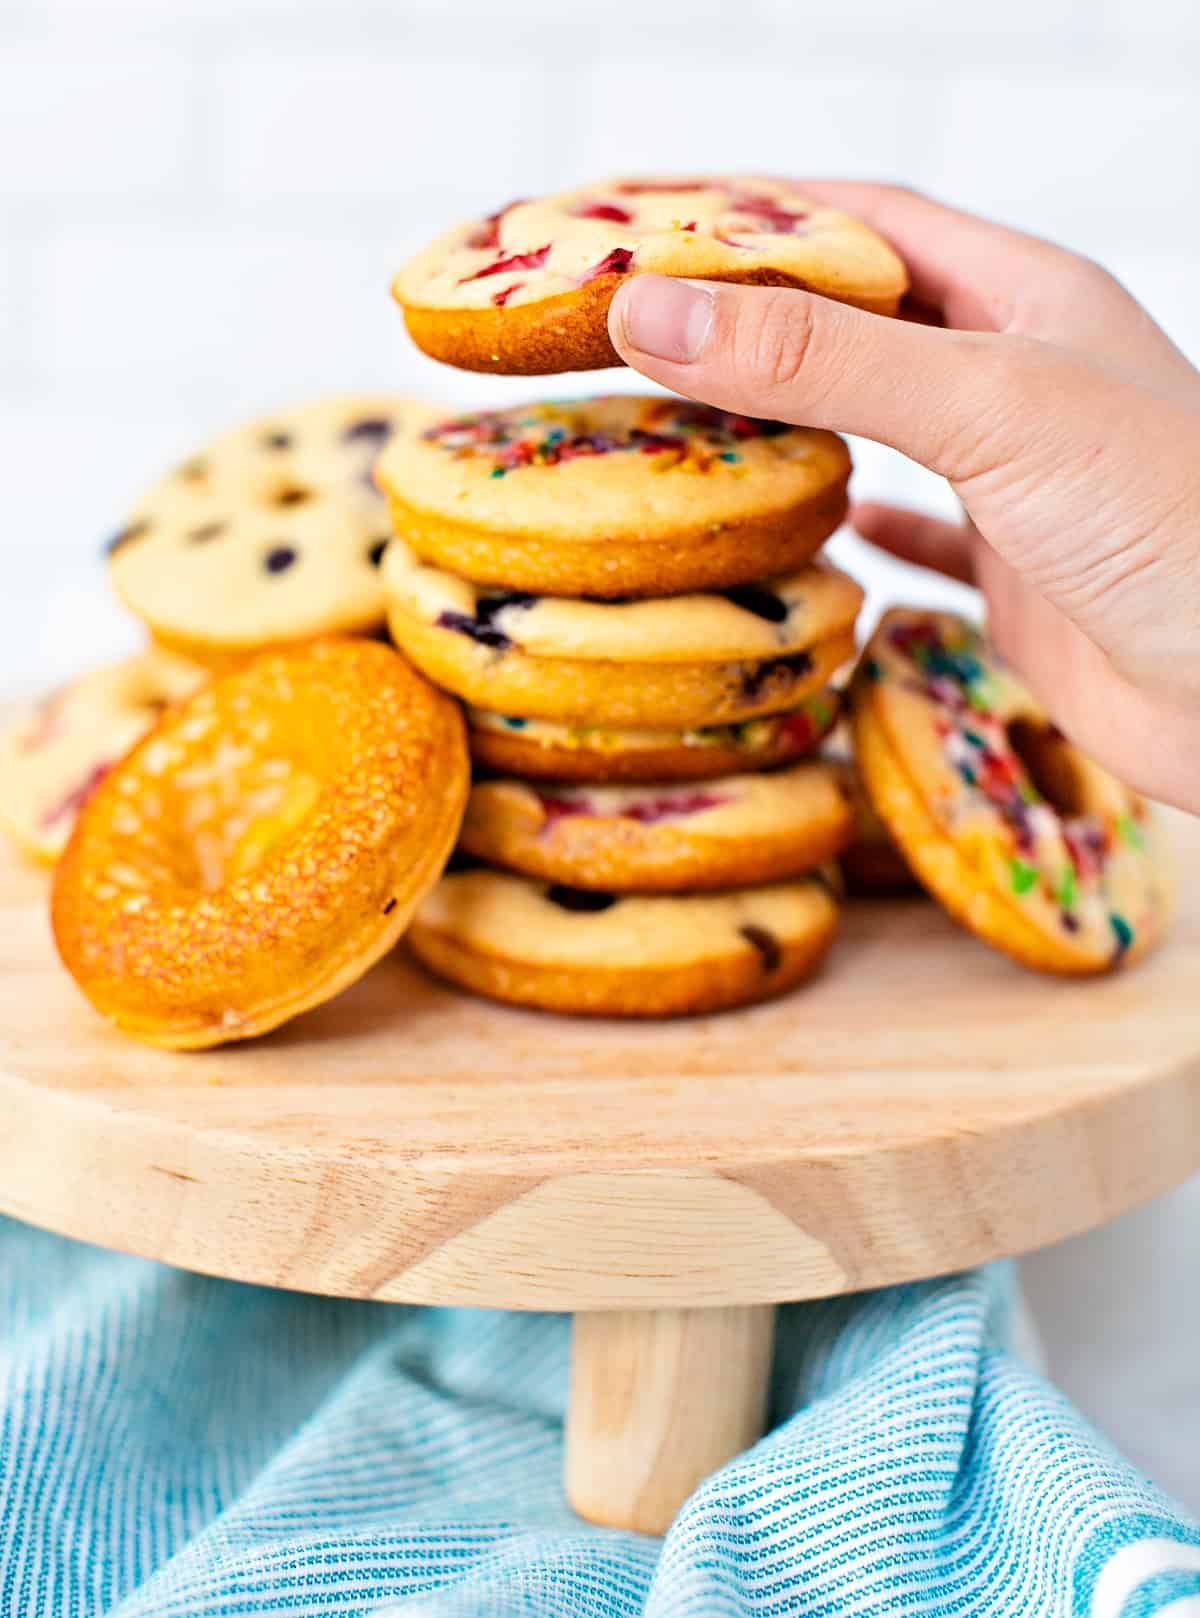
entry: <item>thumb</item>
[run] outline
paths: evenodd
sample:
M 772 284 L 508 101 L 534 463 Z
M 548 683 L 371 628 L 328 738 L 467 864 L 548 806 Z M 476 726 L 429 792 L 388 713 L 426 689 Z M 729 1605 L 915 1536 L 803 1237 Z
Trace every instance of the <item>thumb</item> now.
M 857 434 L 891 446 L 957 483 L 1017 459 L 1031 441 L 1030 416 L 1038 401 L 1055 397 L 1048 367 L 1059 373 L 1065 362 L 1052 348 L 1034 341 L 989 333 L 951 331 L 875 315 L 798 290 L 677 279 L 646 273 L 629 278 L 612 300 L 608 324 L 613 344 L 627 364 L 678 393 L 745 414 Z

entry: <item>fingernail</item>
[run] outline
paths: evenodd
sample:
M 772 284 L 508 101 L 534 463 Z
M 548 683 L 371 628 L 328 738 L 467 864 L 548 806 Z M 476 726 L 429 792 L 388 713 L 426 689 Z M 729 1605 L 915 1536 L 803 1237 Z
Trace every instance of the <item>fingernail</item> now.
M 620 291 L 618 313 L 621 333 L 627 345 L 649 356 L 677 363 L 692 363 L 699 357 L 706 343 L 713 320 L 714 306 L 712 294 L 707 288 L 687 281 L 653 274 L 641 274 L 630 280 Z

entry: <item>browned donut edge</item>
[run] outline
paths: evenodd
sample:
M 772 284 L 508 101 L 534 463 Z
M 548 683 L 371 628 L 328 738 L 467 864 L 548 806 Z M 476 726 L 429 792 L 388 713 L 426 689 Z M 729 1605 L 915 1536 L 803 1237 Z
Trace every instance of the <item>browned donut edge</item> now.
M 544 594 L 604 598 L 666 595 L 731 587 L 781 575 L 808 563 L 844 519 L 848 504 L 846 488 L 849 475 L 848 457 L 844 479 L 798 505 L 719 527 L 700 524 L 658 539 L 612 537 L 601 543 L 482 528 L 416 510 L 392 496 L 388 506 L 395 532 L 424 561 L 479 584 Z
M 354 622 L 344 628 L 317 631 L 292 638 L 240 643 L 222 643 L 190 638 L 149 626 L 151 644 L 171 653 L 188 658 L 215 675 L 235 671 L 259 655 L 296 649 L 322 641 L 346 639 L 363 639 L 389 644 L 385 612 Z
M 824 922 L 804 939 L 780 944 L 780 962 L 766 972 L 761 954 L 750 945 L 736 954 L 710 961 L 657 968 L 544 967 L 493 956 L 466 947 L 447 934 L 414 922 L 406 938 L 412 953 L 431 973 L 488 998 L 546 1011 L 587 1016 L 658 1017 L 708 1013 L 770 999 L 796 986 L 813 973 L 835 938 L 838 908 L 831 903 Z
M 607 312 L 616 289 L 629 275 L 606 274 L 571 292 L 505 308 L 441 309 L 404 303 L 393 282 L 393 295 L 402 306 L 408 330 L 417 346 L 433 358 L 462 369 L 513 375 L 539 375 L 604 368 L 624 364 L 608 337 Z M 880 297 L 850 292 L 831 284 L 819 285 L 777 272 L 758 270 L 712 278 L 729 283 L 784 287 L 810 291 L 880 315 L 895 315 L 899 306 L 899 296 Z
M 706 837 L 681 825 L 647 828 L 613 818 L 604 829 L 595 817 L 586 836 L 543 842 L 536 833 L 511 841 L 468 817 L 460 830 L 460 847 L 473 856 L 537 880 L 590 890 L 637 894 L 668 894 L 714 892 L 793 879 L 841 854 L 852 830 L 848 804 L 841 818 L 739 839 Z
M 710 780 L 724 775 L 772 769 L 814 753 L 821 738 L 804 747 L 784 738 L 783 744 L 755 752 L 742 748 L 676 745 L 619 751 L 546 745 L 526 739 L 518 733 L 509 734 L 468 726 L 468 736 L 474 761 L 500 773 L 548 781 L 592 783 L 622 782 L 639 783 Z

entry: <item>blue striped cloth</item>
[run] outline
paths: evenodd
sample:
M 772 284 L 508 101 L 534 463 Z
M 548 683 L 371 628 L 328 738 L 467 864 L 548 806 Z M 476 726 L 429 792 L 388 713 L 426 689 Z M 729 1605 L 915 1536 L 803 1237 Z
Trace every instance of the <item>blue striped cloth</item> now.
M 207 1279 L 81 1246 L 0 1219 L 0 1610 L 5 1618 L 227 1618 L 248 1614 L 418 1618 L 828 1618 L 895 1613 L 1197 1618 L 1200 1613 L 1200 1531 L 1006 1349 L 1012 1282 L 1008 1267 L 781 1311 L 771 1434 L 697 1491 L 664 1541 L 588 1527 L 569 1511 L 559 1485 L 569 1325 L 562 1317 L 429 1310 L 315 1299 Z

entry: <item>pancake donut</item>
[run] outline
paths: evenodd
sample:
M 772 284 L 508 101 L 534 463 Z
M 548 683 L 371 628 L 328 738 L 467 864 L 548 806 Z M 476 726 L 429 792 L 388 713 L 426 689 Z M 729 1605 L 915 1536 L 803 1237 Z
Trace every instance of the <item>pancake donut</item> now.
M 472 991 L 498 1000 L 560 1012 L 604 1016 L 654 1017 L 716 1011 L 773 997 L 812 975 L 833 939 L 839 909 L 822 877 L 816 874 L 788 883 L 718 894 L 626 897 L 541 884 L 521 877 L 481 868 L 447 874 L 419 910 L 407 938 L 414 955 L 434 973 Z
M 673 731 L 650 729 L 609 729 L 497 714 L 482 708 L 467 709 L 468 737 L 474 761 L 500 773 L 547 781 L 630 782 L 703 781 L 731 774 L 776 768 L 811 754 L 835 722 L 840 709 L 840 695 L 829 687 L 782 713 L 741 722 Z
M 850 457 L 842 440 L 832 433 L 751 419 L 676 398 L 619 395 L 539 403 L 436 420 L 396 436 L 379 461 L 375 476 L 388 496 L 394 530 L 423 560 L 481 584 L 544 594 L 604 597 L 655 596 L 734 585 L 794 569 L 810 559 L 845 516 Z
M 62 852 L 80 809 L 104 775 L 154 725 L 167 707 L 186 698 L 208 677 L 205 669 L 155 648 L 113 665 L 97 669 L 75 678 L 21 714 L 0 739 L 0 821 L 22 853 L 39 862 L 52 863 Z
M 257 650 L 329 634 L 381 631 L 385 615 L 379 567 L 390 533 L 386 507 L 371 477 L 376 456 L 400 422 L 425 408 L 390 395 L 311 401 L 235 427 L 201 448 L 146 493 L 108 546 L 109 577 L 116 594 L 160 642 L 212 667 L 229 667 Z
M 853 655 L 853 626 L 863 595 L 856 583 L 824 563 L 813 563 L 786 578 L 716 594 L 694 594 L 659 600 L 613 603 L 490 591 L 421 563 L 398 539 L 389 549 L 384 565 L 391 632 L 397 644 L 433 681 L 472 704 L 524 717 L 616 728 L 690 729 L 786 711 L 828 686 L 835 672 Z
M 98 786 L 81 815 L 55 874 L 51 913 L 59 954 L 95 1008 L 133 1036 L 163 1048 L 200 1048 L 261 1034 L 341 991 L 391 948 L 440 872 L 456 837 L 468 789 L 468 762 L 460 711 L 387 647 L 370 641 L 331 641 L 262 655 L 240 670 L 221 676 L 176 709 Z
M 1168 921 L 1170 888 L 1146 802 L 1079 752 L 1052 723 L 1019 678 L 1001 662 L 980 631 L 964 620 L 945 613 L 901 610 L 887 614 L 864 653 L 853 686 L 854 743 L 871 800 L 920 880 L 959 921 L 1030 968 L 1068 974 L 1099 973 L 1135 960 L 1159 939 Z
M 608 304 L 624 277 L 643 272 L 735 282 L 802 287 L 881 314 L 894 314 L 908 283 L 904 265 L 883 238 L 852 216 L 807 199 L 796 185 L 774 179 L 726 176 L 619 177 L 533 201 L 517 202 L 452 229 L 415 256 L 398 272 L 392 288 L 415 343 L 434 358 L 471 370 L 531 374 L 600 368 L 621 363 L 606 332 Z
M 460 835 L 460 845 L 468 854 L 558 885 L 630 893 L 710 891 L 785 880 L 832 859 L 846 844 L 852 827 L 851 809 L 834 766 L 810 761 L 770 774 L 739 775 L 697 785 L 545 787 L 507 778 L 480 782 L 473 788 Z
M 837 769 L 850 806 L 852 825 L 850 840 L 839 856 L 840 866 L 850 892 L 862 896 L 892 895 L 913 892 L 916 882 L 897 845 L 867 794 L 853 751 L 852 741 L 847 726 L 841 725 L 831 734 L 820 755 Z

